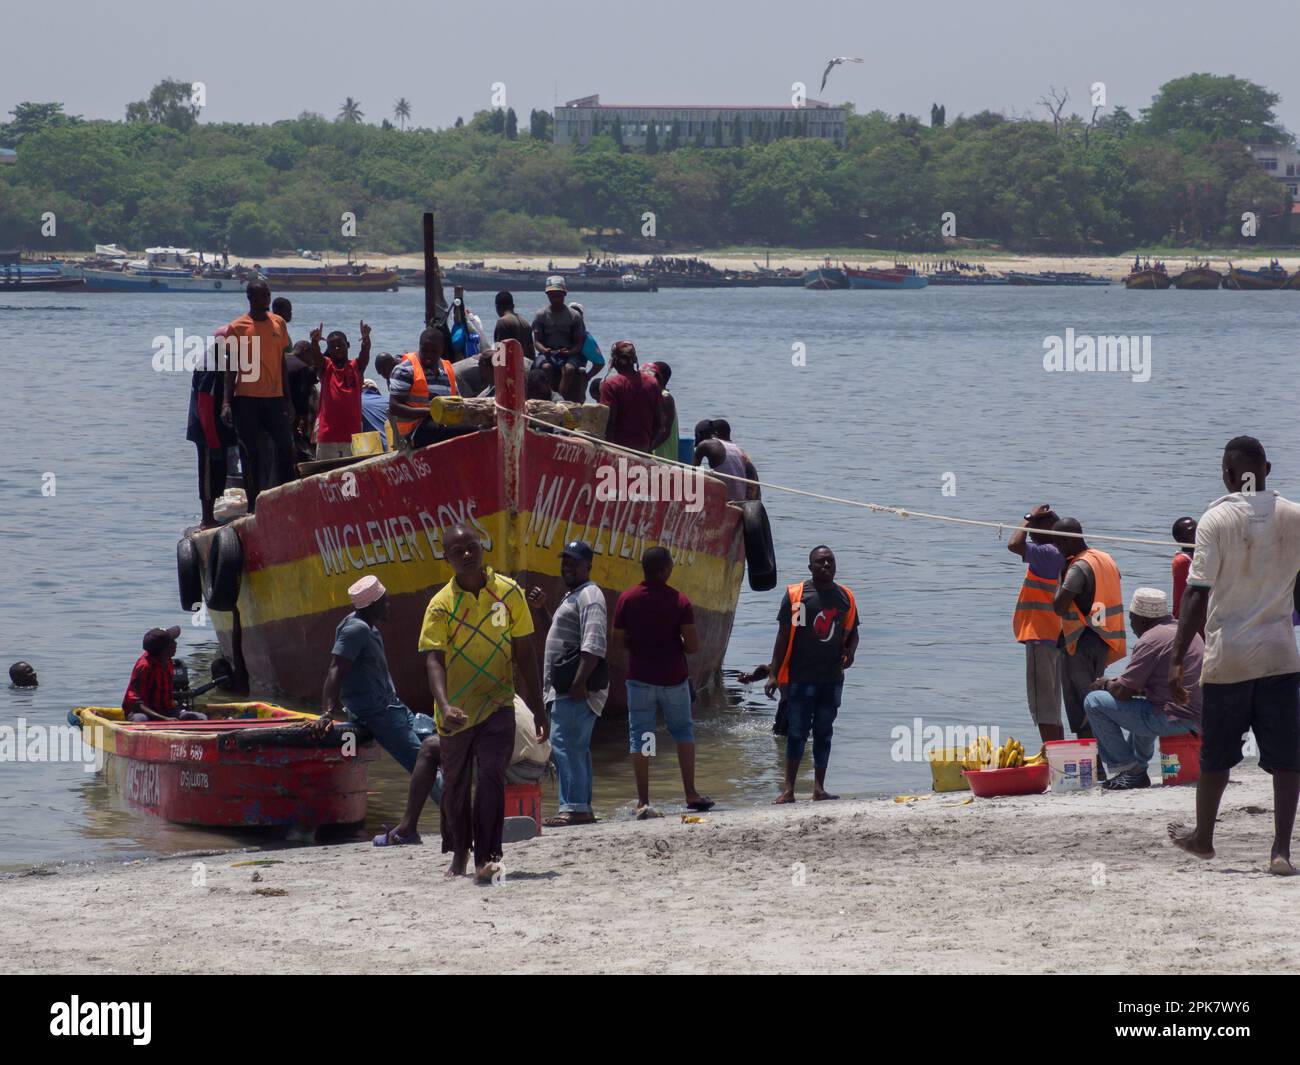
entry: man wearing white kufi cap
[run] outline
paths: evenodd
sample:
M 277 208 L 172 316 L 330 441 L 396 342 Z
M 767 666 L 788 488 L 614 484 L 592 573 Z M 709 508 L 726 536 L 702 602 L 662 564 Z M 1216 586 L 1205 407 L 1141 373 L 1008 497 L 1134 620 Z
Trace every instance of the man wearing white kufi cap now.
M 1099 756 L 1112 775 L 1101 786 L 1108 790 L 1125 790 L 1150 786 L 1148 771 L 1156 737 L 1176 735 L 1200 730 L 1201 708 L 1200 672 L 1204 645 L 1199 635 L 1193 637 L 1184 658 L 1184 680 L 1190 698 L 1185 706 L 1174 702 L 1168 686 L 1169 670 L 1177 628 L 1164 591 L 1143 586 L 1134 592 L 1129 607 L 1129 626 L 1136 639 L 1125 670 L 1117 679 L 1099 679 L 1083 702 L 1087 719 L 1098 742 Z
M 440 745 L 431 716 L 413 713 L 401 702 L 394 687 L 378 623 L 388 617 L 388 601 L 385 587 L 375 575 L 366 575 L 349 587 L 348 594 L 354 610 L 339 623 L 322 697 L 322 713 L 316 728 L 322 733 L 330 729 L 332 715 L 341 702 L 349 718 L 367 727 L 381 746 L 412 775 L 406 811 L 400 825 L 375 837 L 374 846 L 419 844 L 418 821 L 423 805 L 432 792 L 436 803 L 442 794 L 439 779 Z

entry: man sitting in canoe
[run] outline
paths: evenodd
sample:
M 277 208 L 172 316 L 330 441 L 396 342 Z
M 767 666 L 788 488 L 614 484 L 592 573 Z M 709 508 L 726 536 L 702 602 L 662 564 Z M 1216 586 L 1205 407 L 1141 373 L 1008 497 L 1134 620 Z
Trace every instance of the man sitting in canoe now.
M 126 720 L 134 722 L 188 720 L 206 720 L 208 715 L 193 711 L 178 711 L 173 694 L 173 662 L 181 629 L 176 625 L 168 629 L 152 628 L 142 637 L 143 652 L 134 665 L 122 705 Z
M 433 729 L 433 720 L 426 714 L 415 714 L 399 700 L 388 666 L 383 640 L 377 623 L 388 618 L 387 591 L 377 577 L 368 574 L 349 587 L 348 592 L 354 610 L 339 623 L 322 695 L 322 713 L 313 730 L 321 735 L 329 730 L 335 709 L 342 703 L 349 717 L 369 729 L 379 744 L 412 776 L 403 820 L 393 830 L 384 829 L 372 842 L 377 846 L 421 844 L 417 828 L 421 810 L 431 793 L 435 802 L 441 801 L 440 764 L 440 742 Z

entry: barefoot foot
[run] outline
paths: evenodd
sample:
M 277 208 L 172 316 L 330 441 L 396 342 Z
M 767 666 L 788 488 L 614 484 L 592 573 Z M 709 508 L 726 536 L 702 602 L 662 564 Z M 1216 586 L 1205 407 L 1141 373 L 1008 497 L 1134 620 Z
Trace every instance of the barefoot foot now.
M 1292 864 L 1288 857 L 1278 854 L 1274 854 L 1271 858 L 1268 872 L 1274 875 L 1283 876 L 1292 876 L 1297 875 L 1297 870 Z
M 814 801 L 821 801 L 838 800 L 840 796 L 828 792 L 824 789 L 818 788 L 814 792 L 812 797 Z
M 1215 852 L 1212 846 L 1208 847 L 1202 844 L 1196 834 L 1195 829 L 1179 823 L 1169 823 L 1167 830 L 1170 841 L 1179 848 L 1196 857 L 1207 860 L 1215 857 Z
M 502 870 L 502 866 L 496 862 L 489 862 L 484 865 L 476 867 L 474 878 L 475 885 L 489 885 L 493 883 L 494 879 Z
M 782 791 L 777 798 L 773 800 L 773 804 L 787 804 L 796 802 L 793 791 Z
M 444 875 L 449 879 L 462 876 L 466 874 L 468 862 L 468 853 L 464 854 L 454 854 L 452 862 L 450 866 Z

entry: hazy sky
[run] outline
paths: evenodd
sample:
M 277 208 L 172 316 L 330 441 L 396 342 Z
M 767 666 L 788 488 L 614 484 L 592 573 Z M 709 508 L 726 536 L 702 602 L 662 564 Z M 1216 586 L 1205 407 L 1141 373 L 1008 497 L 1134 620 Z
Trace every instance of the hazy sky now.
M 824 0 L 817 4 L 750 0 L 656 0 L 652 3 L 499 0 L 491 5 L 423 3 L 408 0 L 67 0 L 54 6 L 5 0 L 0 68 L 0 112 L 23 100 L 61 100 L 69 112 L 91 118 L 123 118 L 125 106 L 165 76 L 205 82 L 208 102 L 202 121 L 268 121 L 312 110 L 333 118 L 346 95 L 359 99 L 368 122 L 391 116 L 397 97 L 408 98 L 416 125 L 444 126 L 489 105 L 493 82 L 504 82 L 508 101 L 525 121 L 529 109 L 593 93 L 610 103 L 787 103 L 792 81 L 802 80 L 815 98 L 825 61 L 835 55 L 862 56 L 867 63 L 837 67 L 822 98 L 927 117 L 931 102 L 944 103 L 949 118 L 987 108 L 1044 115 L 1034 102 L 1052 84 L 1070 89 L 1070 109 L 1086 114 L 1089 84 L 1104 81 L 1110 105 L 1146 106 L 1159 83 L 1189 72 L 1235 73 L 1282 94 L 1279 116 L 1288 129 L 1300 132 L 1300 64 L 1295 53 L 1300 14 L 1298 0 L 1256 0 L 1246 5 L 1213 0 L 1077 0 L 924 0 L 918 3 Z

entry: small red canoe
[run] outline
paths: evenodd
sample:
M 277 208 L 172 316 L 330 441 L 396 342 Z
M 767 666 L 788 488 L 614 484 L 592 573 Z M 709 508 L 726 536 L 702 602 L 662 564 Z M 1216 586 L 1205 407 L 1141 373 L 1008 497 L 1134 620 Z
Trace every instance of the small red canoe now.
M 281 827 L 312 831 L 330 825 L 359 823 L 365 819 L 369 764 L 377 755 L 377 747 L 367 733 L 347 724 L 336 724 L 330 734 L 317 738 L 307 728 L 315 716 L 260 702 L 204 705 L 209 721 L 125 722 L 121 708 L 78 707 L 68 716 L 82 727 L 83 737 L 104 755 L 104 770 L 128 803 L 175 823 L 220 827 Z

